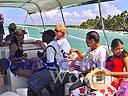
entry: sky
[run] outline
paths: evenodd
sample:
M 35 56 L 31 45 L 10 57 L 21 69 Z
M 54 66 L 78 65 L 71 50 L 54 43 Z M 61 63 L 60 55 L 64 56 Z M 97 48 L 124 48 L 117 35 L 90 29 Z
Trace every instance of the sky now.
M 80 25 L 83 21 L 84 23 L 87 19 L 96 18 L 94 17 L 99 16 L 98 5 L 99 4 L 89 4 L 91 5 L 86 5 L 82 6 L 69 8 L 63 9 L 64 18 L 65 18 L 66 25 Z M 5 19 L 4 23 L 6 24 L 13 23 L 11 22 L 18 24 L 24 24 L 25 19 L 26 15 L 26 11 L 22 9 L 16 8 L 10 8 L 0 7 L 0 14 L 1 12 L 4 16 L 4 21 Z M 106 2 L 105 2 L 101 4 L 102 8 L 102 14 L 104 18 L 105 16 L 105 18 L 109 15 L 115 15 L 119 14 L 123 11 L 128 11 L 128 5 L 127 7 L 128 1 L 128 0 L 114 0 L 116 1 Z M 53 11 L 43 12 L 42 11 L 42 15 L 44 19 L 44 23 L 48 25 L 64 24 L 63 23 L 61 16 L 60 11 L 61 10 L 51 10 Z M 37 14 L 35 14 L 31 15 L 34 21 L 34 23 L 32 21 L 30 18 L 31 17 L 28 17 L 25 23 L 25 24 L 41 24 L 41 20 L 38 12 Z

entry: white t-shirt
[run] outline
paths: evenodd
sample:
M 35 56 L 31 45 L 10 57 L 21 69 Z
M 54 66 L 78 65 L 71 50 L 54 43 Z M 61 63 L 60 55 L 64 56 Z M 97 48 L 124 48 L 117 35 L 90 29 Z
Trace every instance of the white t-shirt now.
M 46 61 L 47 63 L 51 63 L 54 62 L 55 55 L 55 51 L 52 47 L 48 47 L 46 51 L 46 55 L 47 59 Z M 52 45 L 57 51 L 56 45 L 57 47 L 57 43 L 55 41 L 51 41 L 47 46 Z M 56 52 L 56 54 L 57 54 L 57 53 Z
M 52 45 L 56 50 L 56 59 L 59 66 L 61 62 L 62 64 L 62 62 L 65 58 L 64 54 L 65 56 L 66 54 L 64 53 L 68 53 L 71 48 L 70 44 L 68 42 L 64 37 L 63 39 L 55 41 L 51 41 L 48 45 Z M 54 58 L 55 52 L 53 48 L 51 47 L 50 47 L 46 50 L 47 58 L 47 62 L 46 60 L 47 63 L 54 62 Z
M 68 53 L 71 48 L 71 47 L 68 41 L 66 41 L 68 40 L 64 38 L 60 40 L 57 40 L 58 45 L 60 48 L 61 49 L 65 51 L 65 53 Z
M 57 64 L 59 65 L 60 69 L 64 70 L 68 70 L 69 68 L 68 62 L 66 58 L 65 59 L 66 54 L 64 53 L 68 53 L 71 48 L 70 44 L 68 42 L 64 37 L 63 39 L 55 41 L 51 41 L 48 45 L 52 45 L 56 50 L 56 56 Z M 45 62 L 50 63 L 54 62 L 55 52 L 53 48 L 51 47 L 49 47 L 46 51 L 47 59 L 48 60 Z
M 96 66 L 98 68 L 105 67 L 106 63 L 107 55 L 108 57 L 108 51 L 106 46 L 100 45 L 102 46 L 100 46 L 95 50 L 91 51 L 91 48 L 89 48 L 87 52 L 86 52 L 84 56 L 83 63 L 86 68 L 91 69 L 94 67 L 92 66 Z

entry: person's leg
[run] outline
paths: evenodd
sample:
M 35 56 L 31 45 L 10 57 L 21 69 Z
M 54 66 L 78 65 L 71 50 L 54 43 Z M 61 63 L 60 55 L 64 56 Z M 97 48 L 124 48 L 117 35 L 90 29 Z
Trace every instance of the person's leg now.
M 27 91 L 27 96 L 37 96 L 37 93 L 36 93 L 29 87 Z
M 55 96 L 55 94 L 54 90 L 50 85 L 49 83 L 48 85 L 45 86 L 47 87 L 45 87 L 49 93 L 50 95 L 51 96 Z
M 40 96 L 38 95 L 42 93 L 42 89 L 46 87 L 46 85 L 47 85 L 51 82 L 53 81 L 52 77 L 49 71 L 45 69 L 40 71 L 36 73 L 35 73 L 31 76 L 30 77 L 28 81 L 28 94 L 30 90 L 31 91 L 32 89 L 32 93 L 35 94 L 36 92 L 37 96 Z

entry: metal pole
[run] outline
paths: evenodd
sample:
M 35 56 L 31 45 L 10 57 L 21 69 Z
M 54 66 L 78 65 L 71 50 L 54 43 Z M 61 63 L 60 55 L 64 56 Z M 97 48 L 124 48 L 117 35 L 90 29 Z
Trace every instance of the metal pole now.
M 66 27 L 66 23 L 64 18 L 63 11 L 62 12 L 63 7 L 61 5 L 58 0 L 55 0 L 59 6 L 60 8 L 61 16 L 65 27 Z M 67 34 L 68 36 L 68 32 L 67 30 Z
M 29 13 L 30 18 L 35 26 L 37 30 L 38 29 L 39 30 L 37 25 L 35 23 L 30 14 Z
M 67 40 L 69 40 L 69 36 L 68 31 L 64 17 L 62 9 L 63 9 L 63 8 L 59 2 L 58 0 L 55 0 L 57 3 L 59 5 L 62 18 L 65 28 L 66 26 L 67 32 Z M 72 44 L 70 43 L 69 41 L 70 45 Z
M 26 30 L 27 34 L 27 39 L 29 36 L 28 28 L 29 27 L 25 26 L 27 19 L 29 13 L 27 13 L 24 21 L 24 26 L 22 28 Z
M 22 29 L 24 29 L 26 21 L 27 21 L 28 13 L 27 13 L 25 17 L 24 24 L 23 22 L 24 26 L 22 26 Z
M 26 23 L 28 15 L 28 13 L 27 13 L 24 21 L 24 25 Z
M 106 40 L 106 43 L 108 47 L 108 51 L 109 49 L 109 45 L 105 31 L 104 21 L 103 20 L 101 8 L 100 0 L 98 0 L 99 12 L 100 17 L 102 26 L 102 31 L 103 29 L 104 36 Z
M 39 11 L 41 18 L 44 30 L 45 30 L 44 21 L 41 13 L 41 9 L 40 9 L 39 5 L 33 2 L 35 4 Z M 32 19 L 32 21 L 33 21 L 33 20 Z
M 63 22 L 66 27 L 66 24 L 63 13 L 62 8 L 61 6 L 60 9 L 60 10 Z
M 41 11 L 40 10 L 40 15 L 43 26 L 44 32 L 45 30 L 45 26 L 42 14 L 41 15 Z

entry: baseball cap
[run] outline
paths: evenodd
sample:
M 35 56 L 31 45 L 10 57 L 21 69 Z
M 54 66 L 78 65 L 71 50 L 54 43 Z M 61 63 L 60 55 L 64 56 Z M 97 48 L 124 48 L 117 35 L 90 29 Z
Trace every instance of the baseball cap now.
M 12 24 L 9 24 L 8 28 L 12 29 L 16 29 L 16 24 L 14 23 L 10 23 Z

